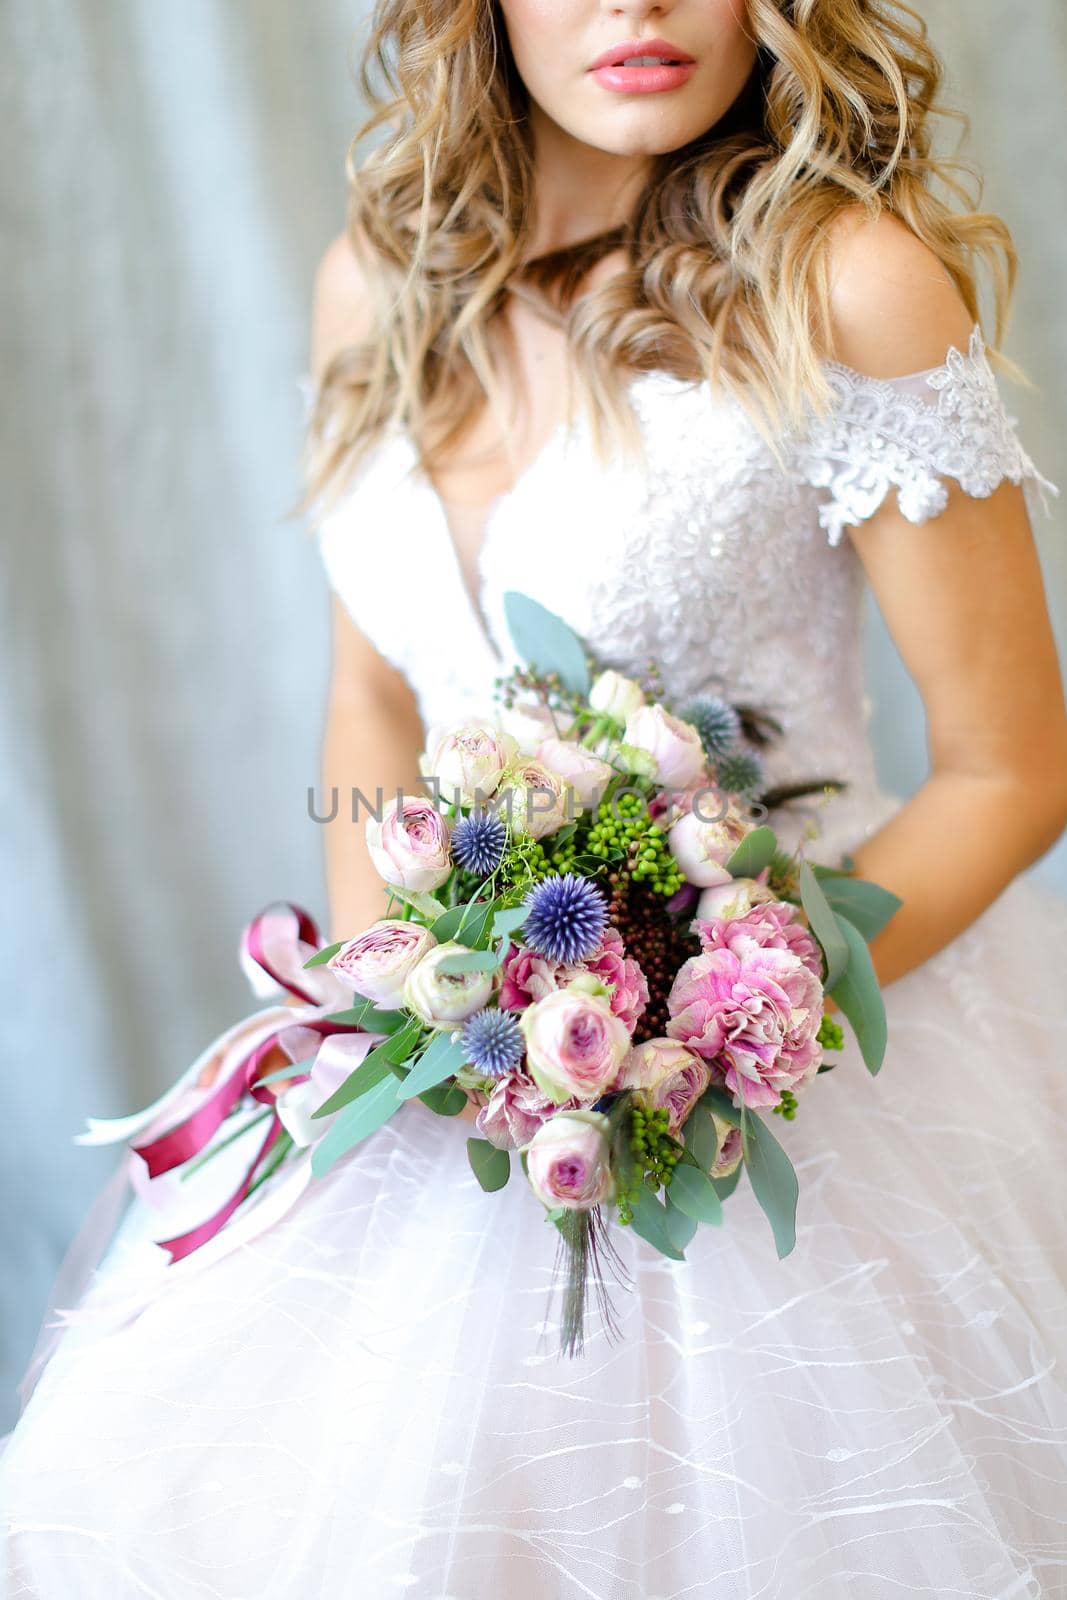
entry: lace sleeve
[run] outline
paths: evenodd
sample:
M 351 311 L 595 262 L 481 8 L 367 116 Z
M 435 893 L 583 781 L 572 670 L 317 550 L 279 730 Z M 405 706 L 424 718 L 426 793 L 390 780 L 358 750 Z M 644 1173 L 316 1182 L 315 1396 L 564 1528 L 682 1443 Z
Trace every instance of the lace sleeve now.
M 799 461 L 801 476 L 808 484 L 828 491 L 818 515 L 832 545 L 838 545 L 846 527 L 858 526 L 876 512 L 894 487 L 901 512 L 912 523 L 921 524 L 940 514 L 948 504 L 947 478 L 955 480 L 971 497 L 986 498 L 1006 479 L 1038 489 L 1047 513 L 1047 497 L 1060 491 L 1039 473 L 1016 436 L 1015 421 L 1007 412 L 979 330 L 975 326 L 966 354 L 952 346 L 942 366 L 900 378 L 877 381 L 836 362 L 825 365 L 836 399 L 832 413 L 814 423 L 802 444 Z

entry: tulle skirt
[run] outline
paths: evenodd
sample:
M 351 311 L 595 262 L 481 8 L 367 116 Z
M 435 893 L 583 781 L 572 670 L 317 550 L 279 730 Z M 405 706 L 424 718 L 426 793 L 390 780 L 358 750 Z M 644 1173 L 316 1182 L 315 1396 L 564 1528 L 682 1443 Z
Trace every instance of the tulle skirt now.
M 743 1181 L 719 1229 L 701 1227 L 683 1262 L 668 1261 L 628 1230 L 614 1230 L 629 1286 L 607 1277 L 622 1336 L 613 1342 L 593 1305 L 583 1355 L 558 1355 L 557 1234 L 516 1170 L 503 1192 L 483 1194 L 466 1162 L 468 1126 L 413 1103 L 269 1222 L 283 1171 L 253 1198 L 264 1225 L 222 1256 L 171 1268 L 156 1245 L 162 1219 L 136 1200 L 44 1370 L 0 1461 L 3 1600 L 342 1600 L 400 1595 L 442 1600 L 897 1600 L 904 1596 L 1052 1596 L 1067 1593 L 1067 1253 L 1063 1177 L 1067 1132 L 1067 904 L 1029 879 L 1017 881 L 948 949 L 886 990 L 890 1044 L 881 1076 L 871 1079 L 852 1044 L 804 1097 L 795 1123 L 773 1122 L 801 1177 L 798 1248 L 779 1262 L 767 1223 Z

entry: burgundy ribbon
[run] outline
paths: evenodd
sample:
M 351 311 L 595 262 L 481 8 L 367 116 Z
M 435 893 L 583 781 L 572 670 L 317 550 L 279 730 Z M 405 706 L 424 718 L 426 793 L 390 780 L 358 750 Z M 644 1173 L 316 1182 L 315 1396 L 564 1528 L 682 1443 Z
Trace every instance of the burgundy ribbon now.
M 238 1189 L 213 1216 L 184 1234 L 158 1242 L 170 1253 L 172 1263 L 190 1254 L 213 1237 L 246 1198 L 259 1171 L 284 1128 L 270 1086 L 259 1081 L 263 1065 L 278 1044 L 281 1035 L 293 1026 L 309 1029 L 322 1039 L 337 1033 L 361 1032 L 359 1026 L 334 1023 L 321 1018 L 294 1018 L 275 1029 L 245 1055 L 205 1102 L 179 1124 L 144 1144 L 131 1147 L 145 1162 L 151 1179 L 186 1163 L 206 1149 L 215 1133 L 245 1095 L 275 1109 L 264 1138 Z M 250 923 L 243 936 L 243 946 L 254 961 L 278 984 L 299 1000 L 317 1004 L 295 975 L 303 970 L 299 945 L 321 948 L 322 940 L 314 921 L 303 909 L 285 902 L 293 920 L 291 940 L 287 937 L 283 947 L 284 963 L 267 958 L 262 931 L 272 908 L 268 907 Z M 287 1083 L 305 1082 L 311 1074 L 307 1072 L 292 1076 Z

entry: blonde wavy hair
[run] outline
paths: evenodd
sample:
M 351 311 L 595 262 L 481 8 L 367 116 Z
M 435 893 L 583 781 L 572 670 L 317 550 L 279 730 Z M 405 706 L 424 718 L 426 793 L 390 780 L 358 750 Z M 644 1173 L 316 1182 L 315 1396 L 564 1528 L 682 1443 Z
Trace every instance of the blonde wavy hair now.
M 633 374 L 655 368 L 718 382 L 746 406 L 768 438 L 808 402 L 821 409 L 830 397 L 820 353 L 829 349 L 828 258 L 831 222 L 848 207 L 895 215 L 932 249 L 951 276 L 974 320 L 979 323 L 977 268 L 990 270 L 999 342 L 1015 282 L 1017 258 L 1005 223 L 977 210 L 969 168 L 931 154 L 934 114 L 963 118 L 937 105 L 943 71 L 920 16 L 901 0 L 748 0 L 749 27 L 759 50 L 750 80 L 724 119 L 687 145 L 651 159 L 647 180 L 627 223 L 604 235 L 523 263 L 535 195 L 524 86 L 515 67 L 495 0 L 378 0 L 358 75 L 371 112 L 348 151 L 348 235 L 374 301 L 373 331 L 367 341 L 336 353 L 321 376 L 305 439 L 305 509 L 327 509 L 384 429 L 397 425 L 417 441 L 423 464 L 431 473 L 486 400 L 507 412 L 489 332 L 509 293 L 531 296 L 565 331 L 573 372 L 602 458 L 614 440 L 641 447 L 626 384 Z M 626 252 L 623 269 L 579 295 L 588 268 L 618 245 Z M 355 158 L 363 139 L 388 129 L 362 163 Z

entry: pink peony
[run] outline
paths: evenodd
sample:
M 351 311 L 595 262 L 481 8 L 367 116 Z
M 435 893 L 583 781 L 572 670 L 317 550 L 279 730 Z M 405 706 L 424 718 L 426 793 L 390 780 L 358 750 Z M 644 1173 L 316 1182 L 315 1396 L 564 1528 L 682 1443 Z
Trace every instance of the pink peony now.
M 565 988 L 581 973 L 591 972 L 604 983 L 615 985 L 609 1000 L 610 1007 L 632 1033 L 649 1000 L 647 980 L 636 960 L 626 956 L 623 940 L 617 929 L 609 926 L 605 931 L 597 951 L 584 963 L 558 963 L 524 947 L 513 945 L 503 963 L 499 1004 L 502 1009 L 515 1010 L 522 1009 L 553 991 Z
M 527 1175 L 534 1192 L 547 1208 L 589 1209 L 610 1196 L 613 1190 L 607 1130 L 608 1119 L 599 1113 L 578 1110 L 559 1112 L 542 1125 L 527 1148 Z
M 711 1069 L 701 1057 L 674 1038 L 653 1038 L 633 1047 L 624 1061 L 619 1077 L 613 1088 L 639 1090 L 652 1109 L 666 1108 L 669 1116 L 668 1131 L 675 1136 L 710 1082 Z
M 592 972 L 604 982 L 613 984 L 614 988 L 609 1003 L 613 1013 L 622 1020 L 631 1034 L 650 1000 L 647 980 L 637 960 L 626 956 L 623 939 L 617 929 L 610 925 L 605 929 L 599 948 L 583 965 L 585 970 Z
M 785 1088 L 794 1091 L 816 1073 L 822 1054 L 816 1037 L 822 1018 L 822 990 L 820 982 L 794 951 L 761 947 L 751 939 L 739 941 L 739 948 L 715 948 L 684 962 L 669 993 L 667 1035 L 682 1041 L 712 1064 L 726 1085 L 750 1107 L 775 1106 Z
M 480 1135 L 499 1148 L 521 1149 L 528 1145 L 540 1126 L 560 1109 L 555 1102 L 547 1098 L 531 1077 L 524 1071 L 514 1070 L 495 1081 L 486 1105 L 477 1114 L 475 1125 Z M 564 1104 L 577 1109 L 579 1102 L 573 1098 Z
M 555 962 L 523 946 L 512 945 L 503 962 L 499 1006 L 505 1010 L 521 1009 L 559 988 L 559 974 L 567 970 L 563 964 Z
M 759 947 L 791 950 L 821 982 L 823 966 L 822 950 L 807 927 L 797 919 L 797 907 L 789 902 L 774 900 L 752 906 L 741 916 L 707 919 L 697 916 L 690 926 L 697 933 L 704 951 L 726 947 L 738 953 L 750 941 Z

